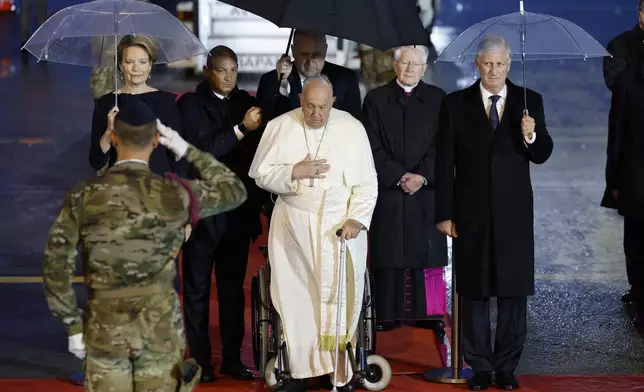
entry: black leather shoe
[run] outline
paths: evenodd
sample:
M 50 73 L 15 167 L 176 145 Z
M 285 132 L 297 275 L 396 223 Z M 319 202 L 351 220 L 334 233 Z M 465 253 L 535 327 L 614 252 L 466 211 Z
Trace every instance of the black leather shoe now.
M 343 386 L 337 387 L 338 392 L 353 392 L 355 389 L 355 387 L 353 383 L 349 383 Z
M 306 392 L 306 388 L 305 385 L 304 380 L 294 379 L 286 379 L 280 387 L 277 388 L 275 392 Z
M 210 369 L 206 370 L 202 370 L 202 372 L 200 378 L 200 383 L 212 383 L 216 381 L 216 378 L 213 371 Z
M 238 364 L 232 365 L 222 364 L 220 370 L 220 374 L 228 376 L 238 380 L 252 380 L 254 377 L 253 373 L 241 362 Z
M 491 372 L 475 372 L 472 377 L 472 378 L 468 380 L 468 390 L 487 390 L 491 382 Z
M 626 303 L 630 303 L 634 301 L 634 295 L 633 295 L 631 290 L 629 289 L 628 291 L 624 293 L 621 297 L 621 301 Z
M 495 382 L 497 388 L 503 390 L 514 390 L 519 388 L 519 384 L 517 380 L 512 372 L 497 372 Z

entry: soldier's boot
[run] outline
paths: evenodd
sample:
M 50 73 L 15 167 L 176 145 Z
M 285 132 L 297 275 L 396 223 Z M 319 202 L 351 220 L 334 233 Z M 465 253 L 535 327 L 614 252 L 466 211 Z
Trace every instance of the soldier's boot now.
M 195 359 L 189 358 L 183 362 L 180 370 L 179 381 L 177 392 L 192 392 L 198 383 L 201 376 L 201 367 L 197 363 Z

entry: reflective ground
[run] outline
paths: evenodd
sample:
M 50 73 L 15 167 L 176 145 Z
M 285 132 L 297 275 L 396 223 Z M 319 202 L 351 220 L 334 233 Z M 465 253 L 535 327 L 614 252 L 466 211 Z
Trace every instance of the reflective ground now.
M 528 341 L 520 371 L 532 374 L 596 374 L 641 373 L 644 367 L 644 341 L 633 328 L 618 298 L 626 287 L 621 241 L 621 219 L 598 206 L 602 194 L 609 92 L 603 85 L 600 60 L 528 63 L 528 86 L 542 93 L 545 101 L 547 123 L 556 145 L 551 161 L 533 169 L 537 263 L 537 292 L 530 302 Z M 59 209 L 62 196 L 75 182 L 93 175 L 87 161 L 92 105 L 89 83 L 89 69 L 53 64 L 37 64 L 32 60 L 25 67 L 20 60 L 17 15 L 0 14 L 0 221 L 0 313 L 3 317 L 0 332 L 0 377 L 51 377 L 78 370 L 80 366 L 67 352 L 64 328 L 52 318 L 47 310 L 40 283 L 30 283 L 35 279 L 7 277 L 38 277 L 41 273 L 42 253 L 51 221 Z M 637 22 L 634 1 L 539 0 L 526 2 L 526 10 L 557 15 L 575 22 L 604 44 L 613 36 Z M 440 50 L 457 32 L 478 21 L 493 15 L 518 11 L 518 0 L 444 0 L 434 40 Z M 473 81 L 473 65 L 460 67 L 438 63 L 429 79 L 450 92 Z M 196 80 L 185 80 L 177 74 L 160 71 L 153 73 L 153 84 L 161 88 L 182 92 L 194 88 Z M 54 0 L 49 3 L 50 12 L 69 5 L 70 1 Z M 254 91 L 256 78 L 244 76 L 242 86 Z M 521 75 L 516 64 L 510 77 L 520 83 Z

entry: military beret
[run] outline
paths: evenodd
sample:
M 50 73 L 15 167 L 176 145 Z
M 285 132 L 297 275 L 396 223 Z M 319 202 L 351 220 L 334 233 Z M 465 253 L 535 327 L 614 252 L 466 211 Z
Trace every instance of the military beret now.
M 127 96 L 127 99 L 122 100 L 116 117 L 118 120 L 131 126 L 140 126 L 156 122 L 157 117 L 147 104 L 145 103 L 137 97 L 133 96 Z

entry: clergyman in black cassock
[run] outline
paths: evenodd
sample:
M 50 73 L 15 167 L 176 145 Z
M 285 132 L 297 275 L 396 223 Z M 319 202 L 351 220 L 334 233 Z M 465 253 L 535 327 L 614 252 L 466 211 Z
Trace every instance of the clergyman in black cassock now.
M 209 316 L 212 272 L 214 267 L 217 289 L 219 312 L 219 324 L 222 347 L 222 361 L 220 373 L 243 379 L 252 379 L 252 373 L 241 361 L 240 352 L 245 331 L 244 314 L 245 306 L 244 283 L 247 267 L 250 242 L 255 240 L 261 233 L 260 209 L 258 199 L 261 192 L 247 174 L 261 135 L 257 129 L 261 123 L 261 114 L 255 98 L 246 92 L 237 88 L 237 56 L 230 48 L 219 46 L 211 50 L 208 59 L 208 65 L 204 68 L 205 80 L 197 86 L 195 93 L 184 94 L 177 102 L 182 119 L 184 139 L 204 151 L 208 151 L 238 175 L 245 185 L 249 196 L 246 202 L 235 210 L 198 221 L 198 225 L 183 248 L 184 313 L 188 344 L 191 354 L 202 368 L 202 382 L 212 382 L 215 378 L 211 363 L 212 350 L 209 335 Z M 195 177 L 194 170 L 188 170 L 189 177 Z
M 390 83 L 370 91 L 365 97 L 362 120 L 370 140 L 378 177 L 379 191 L 369 236 L 370 258 L 370 269 L 374 279 L 374 295 L 378 330 L 387 330 L 399 325 L 402 320 L 419 322 L 444 311 L 428 314 L 428 303 L 440 302 L 444 308 L 446 294 L 444 284 L 432 285 L 429 279 L 443 280 L 442 269 L 447 263 L 447 238 L 436 228 L 434 216 L 434 137 L 438 127 L 438 114 L 445 91 L 420 81 L 427 67 L 428 49 L 421 46 L 396 48 L 393 64 L 396 76 Z M 443 287 L 437 292 L 427 292 L 431 287 Z M 427 274 L 434 269 L 440 273 L 431 275 Z
M 462 298 L 462 324 L 464 359 L 475 372 L 468 386 L 473 390 L 487 389 L 493 371 L 500 389 L 514 389 L 518 387 L 514 372 L 519 362 L 526 336 L 527 296 L 534 294 L 534 258 L 533 197 L 529 163 L 543 164 L 552 154 L 553 142 L 546 128 L 542 96 L 531 90 L 527 89 L 527 104 L 528 114 L 524 114 L 523 88 L 515 85 L 506 78 L 510 67 L 510 50 L 502 37 L 487 37 L 481 41 L 476 62 L 481 78 L 470 87 L 450 94 L 445 98 L 441 109 L 439 130 L 436 137 L 436 221 L 440 230 L 454 238 L 454 267 L 456 290 Z M 494 350 L 491 345 L 490 297 L 497 297 L 498 314 Z

